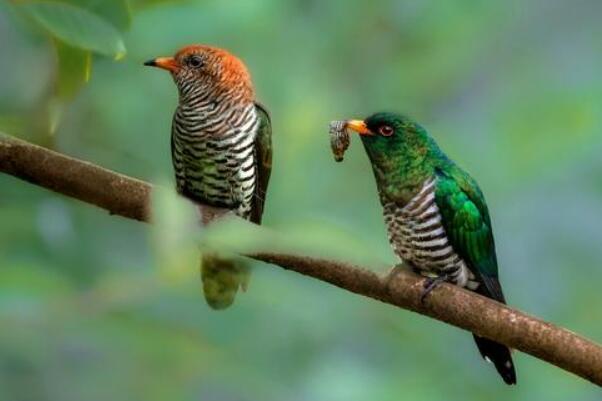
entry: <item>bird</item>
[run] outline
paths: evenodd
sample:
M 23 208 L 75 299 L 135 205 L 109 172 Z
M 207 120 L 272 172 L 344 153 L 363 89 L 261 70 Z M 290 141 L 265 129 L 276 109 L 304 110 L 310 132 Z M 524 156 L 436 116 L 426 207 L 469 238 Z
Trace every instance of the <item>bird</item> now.
M 405 116 L 396 113 L 380 112 L 361 120 L 346 120 L 345 129 L 358 133 L 370 161 L 375 179 L 390 243 L 395 254 L 416 272 L 426 277 L 421 301 L 441 282 L 449 282 L 505 304 L 505 300 L 498 275 L 498 265 L 490 216 L 484 196 L 476 181 L 445 154 L 422 126 Z M 516 384 L 516 375 L 510 349 L 504 345 L 483 337 L 472 334 L 482 357 L 493 364 L 505 383 L 509 385 Z
M 238 216 L 257 224 L 261 224 L 272 165 L 272 127 L 270 114 L 264 106 L 257 101 L 254 87 L 247 67 L 240 59 L 225 49 L 202 44 L 184 46 L 171 57 L 160 57 L 149 60 L 143 65 L 161 68 L 169 72 L 178 89 L 179 101 L 173 117 L 171 131 L 171 153 L 177 192 L 194 202 L 231 210 Z M 249 273 L 242 261 L 220 255 L 213 251 L 205 251 L 201 257 L 201 275 L 204 295 L 209 307 L 219 310 L 227 308 L 232 304 L 239 288 L 246 289 Z

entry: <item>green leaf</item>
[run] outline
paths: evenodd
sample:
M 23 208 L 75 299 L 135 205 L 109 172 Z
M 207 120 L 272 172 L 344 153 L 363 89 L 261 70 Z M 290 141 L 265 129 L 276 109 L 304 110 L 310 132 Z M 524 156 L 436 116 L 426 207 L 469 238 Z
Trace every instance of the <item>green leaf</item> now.
M 122 32 L 128 30 L 131 24 L 131 13 L 127 0 L 64 0 L 68 3 L 85 9 L 103 18 L 108 22 Z
M 89 79 L 91 71 L 91 52 L 87 50 L 83 50 L 64 43 L 56 39 L 55 46 L 57 56 L 58 66 L 57 70 L 56 95 L 63 100 L 72 100 L 80 89 Z
M 65 102 L 61 99 L 57 97 L 53 97 L 48 103 L 48 133 L 51 137 L 55 134 L 63 116 L 65 108 Z
M 36 21 L 53 35 L 71 46 L 93 51 L 119 59 L 125 56 L 126 52 L 125 46 L 120 34 L 115 27 L 98 16 L 84 9 L 70 4 L 47 1 L 38 1 L 23 4 L 19 6 Z
M 87 83 L 90 77 L 92 60 L 90 51 L 71 46 L 59 40 L 54 40 L 57 57 L 57 72 L 54 95 L 48 104 L 48 130 L 50 135 L 54 135 L 61 121 L 65 109 L 66 103 L 72 100 L 77 94 L 83 85 Z
M 184 0 L 131 0 L 131 4 L 132 8 L 137 9 L 141 9 L 154 6 L 172 3 L 182 3 L 186 1 Z

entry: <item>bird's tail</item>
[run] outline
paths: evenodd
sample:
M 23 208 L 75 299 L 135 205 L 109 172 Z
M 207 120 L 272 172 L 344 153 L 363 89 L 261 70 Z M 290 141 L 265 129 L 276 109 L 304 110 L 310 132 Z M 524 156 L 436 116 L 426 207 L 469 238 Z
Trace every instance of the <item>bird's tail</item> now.
M 511 355 L 510 349 L 504 345 L 488 339 L 473 334 L 476 343 L 480 353 L 484 359 L 494 364 L 496 369 L 506 384 L 511 385 L 516 384 L 516 375 L 513 361 Z
M 249 279 L 250 273 L 248 266 L 240 259 L 229 258 L 221 256 L 214 252 L 206 251 L 201 255 L 201 276 L 205 300 L 210 307 L 217 310 L 225 309 L 232 304 L 239 289 L 246 290 Z

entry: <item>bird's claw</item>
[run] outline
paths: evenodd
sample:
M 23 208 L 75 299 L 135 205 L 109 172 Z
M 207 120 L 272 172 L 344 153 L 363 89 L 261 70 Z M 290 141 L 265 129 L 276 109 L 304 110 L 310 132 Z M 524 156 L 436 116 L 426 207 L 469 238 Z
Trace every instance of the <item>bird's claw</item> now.
M 448 276 L 443 275 L 442 276 L 438 276 L 434 278 L 429 277 L 425 278 L 423 289 L 421 294 L 420 299 L 421 304 L 424 304 L 427 296 L 436 288 L 442 283 L 446 281 Z

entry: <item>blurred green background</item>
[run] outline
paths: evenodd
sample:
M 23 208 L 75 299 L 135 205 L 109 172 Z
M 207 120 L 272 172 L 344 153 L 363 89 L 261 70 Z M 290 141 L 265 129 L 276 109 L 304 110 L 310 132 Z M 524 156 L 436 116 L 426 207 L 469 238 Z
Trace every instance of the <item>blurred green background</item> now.
M 519 385 L 511 389 L 480 359 L 470 335 L 447 325 L 345 292 L 320 282 L 257 263 L 249 289 L 230 310 L 218 314 L 208 309 L 199 292 L 197 243 L 173 199 L 169 144 L 170 120 L 178 97 L 168 74 L 141 66 L 146 59 L 171 54 L 182 45 L 201 42 L 231 49 L 249 65 L 261 100 L 273 113 L 275 160 L 264 222 L 290 244 L 299 243 L 309 251 L 364 263 L 383 272 L 396 260 L 388 246 L 371 171 L 359 141 L 354 140 L 343 164 L 332 162 L 326 129 L 330 119 L 362 117 L 379 110 L 403 111 L 423 123 L 449 154 L 476 177 L 487 197 L 494 223 L 502 280 L 510 304 L 596 340 L 601 341 L 602 223 L 602 3 L 598 1 L 386 1 L 336 0 L 180 1 L 72 0 L 67 8 L 27 1 L 0 2 L 0 130 L 168 188 L 155 203 L 159 223 L 154 227 L 130 221 L 0 174 L 0 400 L 200 400 L 204 401 L 291 400 L 601 400 L 600 388 L 522 353 L 515 353 Z

